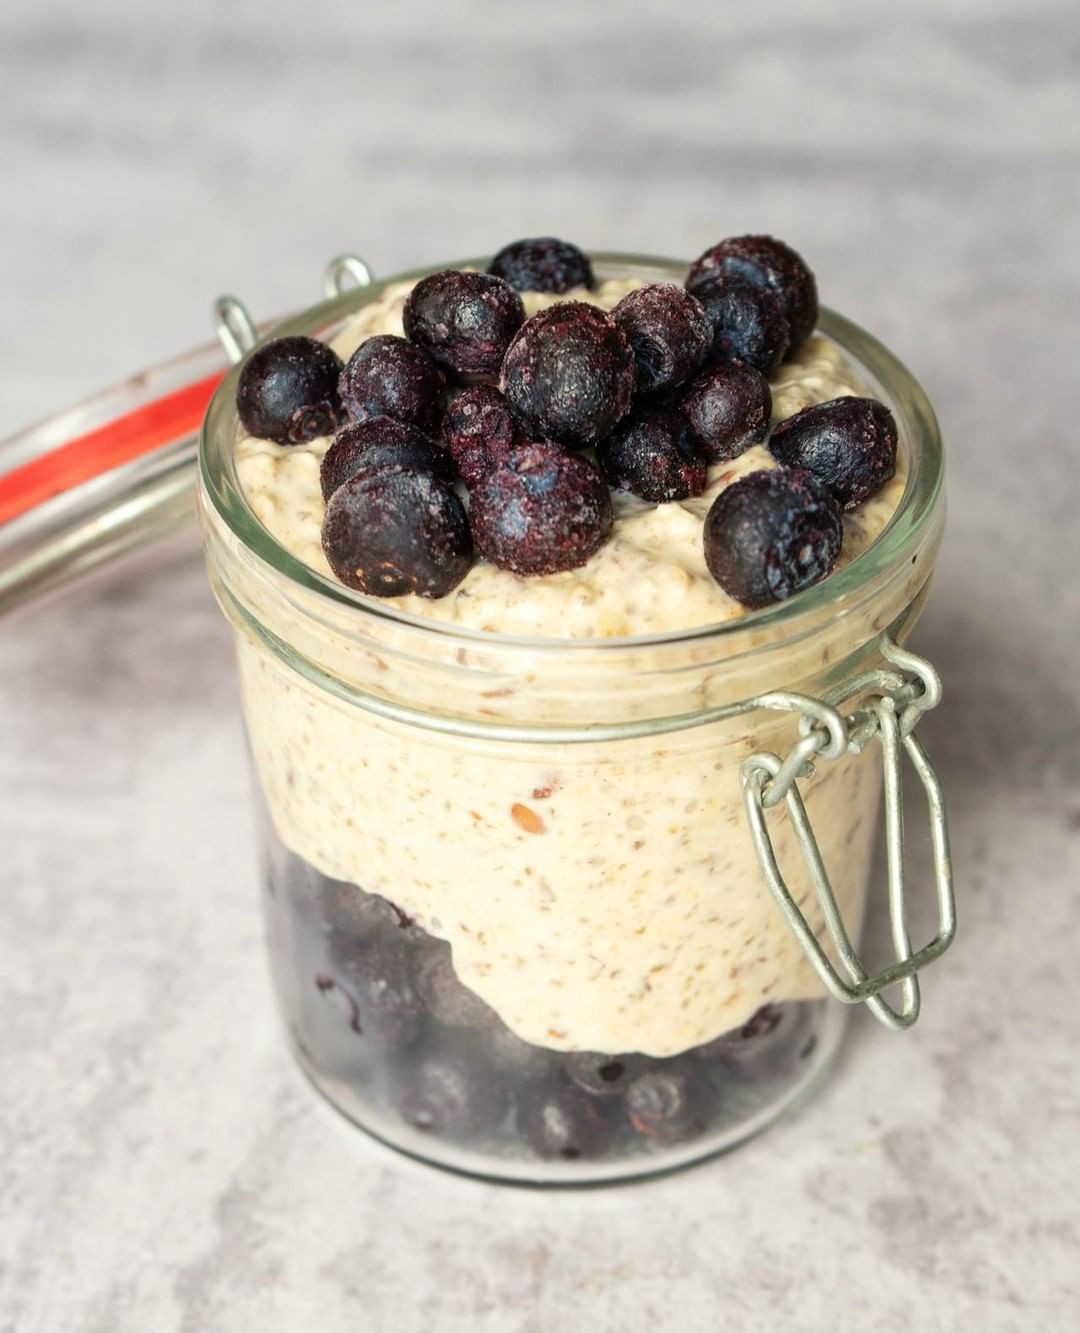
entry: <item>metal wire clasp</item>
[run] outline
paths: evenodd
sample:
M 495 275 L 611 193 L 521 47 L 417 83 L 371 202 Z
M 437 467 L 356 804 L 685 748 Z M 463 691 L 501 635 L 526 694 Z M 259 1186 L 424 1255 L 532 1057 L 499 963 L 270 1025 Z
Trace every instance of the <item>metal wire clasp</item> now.
M 741 773 L 747 817 L 761 870 L 774 898 L 828 992 L 846 1004 L 863 1002 L 885 1026 L 897 1031 L 913 1025 L 919 1014 L 920 996 L 917 971 L 944 953 L 954 939 L 956 927 L 954 890 L 946 817 L 940 781 L 913 730 L 922 714 L 937 705 L 941 697 L 941 680 L 929 662 L 900 647 L 886 633 L 880 640 L 881 655 L 895 670 L 883 668 L 865 673 L 824 700 L 783 693 L 760 697 L 759 706 L 800 712 L 800 738 L 785 760 L 772 753 L 755 753 L 744 762 Z M 848 751 L 859 753 L 872 738 L 880 742 L 883 755 L 889 914 L 896 960 L 871 977 L 864 969 L 848 936 L 796 779 L 813 777 L 812 761 L 833 759 Z M 913 953 L 906 921 L 901 766 L 906 751 L 927 796 L 939 917 L 938 931 L 931 943 Z M 845 979 L 830 960 L 780 872 L 765 811 L 783 801 L 804 859 L 826 928 L 849 978 Z M 899 984 L 900 1006 L 894 1009 L 880 993 L 893 984 Z M 856 697 L 860 702 L 854 712 L 843 714 L 837 706 Z

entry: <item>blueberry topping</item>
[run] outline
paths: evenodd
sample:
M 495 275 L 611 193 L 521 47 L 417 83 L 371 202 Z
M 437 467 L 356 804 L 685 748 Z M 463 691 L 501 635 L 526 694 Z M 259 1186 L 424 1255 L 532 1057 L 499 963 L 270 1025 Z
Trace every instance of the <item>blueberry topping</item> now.
M 779 299 L 768 287 L 759 286 L 739 276 L 720 273 L 702 281 L 693 288 L 693 293 L 705 310 L 713 329 L 712 357 L 722 361 L 740 359 L 767 375 L 778 366 L 789 344 L 789 327 Z
M 555 440 L 572 447 L 590 446 L 608 434 L 629 408 L 635 381 L 635 360 L 629 341 L 609 314 L 583 302 L 567 300 L 541 311 L 526 321 L 510 345 L 501 369 L 500 386 L 511 409 L 524 423 L 534 438 Z
M 583 457 L 567 454 L 553 444 L 530 444 L 514 450 L 506 459 L 496 465 L 472 492 L 469 520 L 478 550 L 496 565 L 520 575 L 552 574 L 582 566 L 603 544 L 611 530 L 613 516 L 610 492 L 599 470 Z
M 433 941 L 418 964 L 416 971 L 417 990 L 430 1013 L 440 1022 L 448 1026 L 492 1030 L 501 1026 L 501 1020 L 490 1006 L 459 980 L 453 966 L 450 947 L 445 941 Z
M 425 349 L 436 362 L 458 375 L 489 375 L 498 371 L 508 345 L 526 317 L 520 297 L 508 283 L 496 276 L 473 272 L 447 270 L 423 278 L 410 293 L 403 310 L 403 327 L 408 338 Z
M 595 1155 L 603 1147 L 609 1131 L 608 1123 L 597 1105 L 576 1086 L 542 1086 L 526 1090 L 518 1102 L 516 1117 L 519 1130 L 541 1158 L 573 1160 Z
M 374 417 L 385 416 L 430 431 L 436 419 L 444 382 L 442 373 L 426 353 L 404 338 L 388 335 L 377 335 L 367 339 L 357 347 L 341 373 L 339 387 L 342 401 L 352 421 L 364 421 Z
M 574 1084 L 591 1095 L 604 1097 L 618 1095 L 625 1091 L 628 1086 L 643 1070 L 645 1062 L 641 1056 L 628 1054 L 616 1055 L 588 1052 L 576 1052 L 564 1057 L 564 1069 Z
M 470 1139 L 493 1127 L 505 1113 L 508 1099 L 503 1084 L 478 1062 L 459 1050 L 453 1055 L 430 1056 L 419 1062 L 411 1072 L 398 1103 L 402 1116 L 418 1129 L 444 1137 Z
M 679 394 L 677 403 L 702 451 L 710 463 L 730 461 L 753 445 L 763 442 L 768 431 L 772 407 L 771 391 L 767 379 L 752 366 L 738 360 L 714 363 L 698 374 Z
M 675 410 L 657 406 L 641 406 L 634 409 L 597 448 L 597 457 L 610 485 L 614 488 L 630 492 L 647 501 L 658 503 L 685 499 L 703 493 L 707 480 L 707 463 L 691 434 L 685 418 Z
M 444 597 L 458 585 L 472 566 L 472 543 L 468 519 L 459 497 L 429 473 L 409 471 L 391 463 L 377 469 L 363 472 L 336 489 L 328 504 L 322 528 L 322 546 L 333 571 L 345 585 L 377 597 L 393 597 L 414 594 L 429 598 Z
M 711 575 L 726 592 L 751 610 L 787 599 L 824 578 L 834 569 L 841 547 L 844 527 L 840 508 L 827 487 L 808 471 L 776 469 L 753 472 L 735 481 L 718 495 L 706 517 L 704 528 L 704 554 Z
M 631 1125 L 638 1133 L 666 1144 L 681 1142 L 700 1134 L 705 1128 L 701 1093 L 690 1068 L 677 1065 L 644 1073 L 634 1080 L 626 1090 L 624 1104 L 627 1117 Z
M 635 388 L 638 393 L 666 392 L 686 380 L 704 363 L 713 340 L 713 329 L 707 314 L 696 298 L 684 289 L 672 284 L 655 284 L 631 291 L 615 307 L 611 314 L 630 342 L 636 362 Z
M 416 428 L 388 417 L 376 417 L 345 426 L 325 454 L 321 465 L 320 478 L 323 496 L 327 501 L 339 487 L 356 475 L 376 469 L 386 464 L 396 464 L 407 471 L 428 472 L 445 482 L 453 482 L 455 474 L 452 462 L 447 452 Z
M 237 409 L 241 422 L 250 435 L 288 445 L 297 445 L 334 432 L 344 416 L 338 390 L 338 379 L 342 369 L 341 360 L 329 346 L 313 338 L 295 336 L 273 339 L 255 349 L 248 358 L 240 374 L 237 395 Z
M 851 509 L 877 492 L 894 475 L 897 446 L 897 429 L 894 417 L 885 405 L 873 398 L 843 397 L 806 408 L 775 426 L 768 446 L 775 458 L 784 465 L 809 470 L 826 485 L 845 509 Z
M 505 458 L 513 448 L 526 441 L 520 424 L 510 411 L 501 393 L 493 385 L 479 384 L 462 389 L 452 398 L 445 411 L 441 428 L 442 440 L 459 474 L 470 488 L 476 486 L 498 461 Z
M 800 255 L 782 242 L 768 236 L 751 235 L 728 238 L 703 253 L 691 268 L 686 286 L 696 292 L 698 283 L 718 274 L 732 274 L 768 288 L 780 299 L 782 310 L 790 327 L 790 356 L 814 329 L 818 313 L 817 289 L 813 274 Z
M 594 280 L 589 259 L 578 247 L 553 237 L 541 237 L 519 240 L 506 245 L 497 253 L 489 266 L 488 272 L 504 279 L 519 291 L 564 293 L 576 287 L 593 288 Z

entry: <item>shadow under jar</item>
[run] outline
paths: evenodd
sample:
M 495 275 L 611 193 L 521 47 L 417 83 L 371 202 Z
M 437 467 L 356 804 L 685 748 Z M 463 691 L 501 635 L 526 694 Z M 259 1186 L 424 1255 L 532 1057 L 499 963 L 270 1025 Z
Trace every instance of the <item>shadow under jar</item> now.
M 756 755 L 788 756 L 806 734 L 798 714 L 762 697 L 782 691 L 835 700 L 886 667 L 891 643 L 902 644 L 922 607 L 943 526 L 942 461 L 936 422 L 918 385 L 883 346 L 827 310 L 820 323 L 897 418 L 909 473 L 905 493 L 888 529 L 864 555 L 792 601 L 716 627 L 648 638 L 582 641 L 510 638 L 412 618 L 327 579 L 295 560 L 257 521 L 236 479 L 235 369 L 214 397 L 203 431 L 199 501 L 212 586 L 236 633 L 242 701 L 261 800 L 268 936 L 277 995 L 297 1058 L 318 1089 L 347 1116 L 384 1142 L 440 1166 L 505 1181 L 569 1185 L 626 1179 L 670 1169 L 732 1147 L 766 1125 L 807 1090 L 837 1052 L 847 1009 L 833 1000 L 767 886 L 747 816 L 747 760 Z M 799 787 L 843 921 L 858 940 L 881 795 L 882 754 L 877 744 L 821 759 Z M 790 814 L 782 803 L 766 815 L 775 861 L 808 929 L 834 963 L 837 958 Z M 374 284 L 321 305 L 277 331 L 328 337 L 387 284 Z M 598 276 L 680 281 L 686 269 L 668 261 L 597 256 Z

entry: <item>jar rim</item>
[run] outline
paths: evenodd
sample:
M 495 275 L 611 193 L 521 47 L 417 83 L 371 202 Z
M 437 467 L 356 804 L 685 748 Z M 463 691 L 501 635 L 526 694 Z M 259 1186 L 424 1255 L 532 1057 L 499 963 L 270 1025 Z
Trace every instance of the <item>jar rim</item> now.
M 869 590 L 927 536 L 943 490 L 944 456 L 939 424 L 923 388 L 903 363 L 878 340 L 845 316 L 822 306 L 817 327 L 852 359 L 858 371 L 892 403 L 909 454 L 906 487 L 885 529 L 865 552 L 818 584 L 782 602 L 727 620 L 659 633 L 605 638 L 573 638 L 503 634 L 411 614 L 351 589 L 308 566 L 277 540 L 257 517 L 237 476 L 235 453 L 237 384 L 244 362 L 235 365 L 216 390 L 201 426 L 199 455 L 200 489 L 227 530 L 262 563 L 307 594 L 358 614 L 358 624 L 374 621 L 464 648 L 525 649 L 538 655 L 591 653 L 609 657 L 623 651 L 729 642 L 749 632 L 796 638 L 812 630 L 822 613 Z M 271 338 L 322 331 L 339 324 L 395 284 L 415 280 L 445 268 L 484 268 L 487 259 L 472 258 L 395 273 L 317 304 L 270 330 L 256 346 Z M 599 279 L 625 277 L 629 269 L 652 281 L 682 281 L 688 268 L 687 261 L 621 252 L 591 252 L 594 269 Z

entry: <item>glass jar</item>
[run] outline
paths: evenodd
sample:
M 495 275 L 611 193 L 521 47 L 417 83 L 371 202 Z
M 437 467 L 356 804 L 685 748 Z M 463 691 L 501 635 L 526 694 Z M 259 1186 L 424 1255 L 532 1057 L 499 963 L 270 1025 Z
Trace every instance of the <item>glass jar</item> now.
M 953 933 L 947 853 L 938 790 L 911 728 L 938 691 L 933 671 L 901 648 L 924 602 L 943 526 L 941 445 L 933 414 L 917 383 L 882 346 L 842 317 L 823 311 L 820 325 L 896 415 L 909 470 L 905 494 L 885 533 L 858 559 L 794 600 L 713 628 L 643 638 L 590 641 L 513 638 L 413 618 L 326 579 L 291 556 L 254 517 L 234 470 L 236 369 L 217 391 L 203 427 L 199 495 L 210 580 L 236 635 L 242 701 L 261 801 L 266 923 L 276 991 L 295 1054 L 316 1087 L 348 1117 L 385 1143 L 444 1167 L 507 1181 L 574 1184 L 628 1178 L 669 1169 L 731 1147 L 767 1124 L 811 1087 L 839 1048 L 847 1002 L 866 1000 L 890 1026 L 906 1026 L 918 1011 L 916 969 L 946 947 Z M 906 751 L 928 787 L 934 819 L 943 925 L 933 944 L 914 955 L 904 926 L 897 769 Z M 863 914 L 884 770 L 890 802 L 890 897 L 898 962 L 869 979 L 853 953 Z M 388 284 L 375 284 L 331 299 L 275 331 L 328 337 Z M 597 276 L 682 281 L 684 264 L 612 254 L 595 258 Z M 900 1009 L 885 1006 L 888 983 L 901 989 Z

